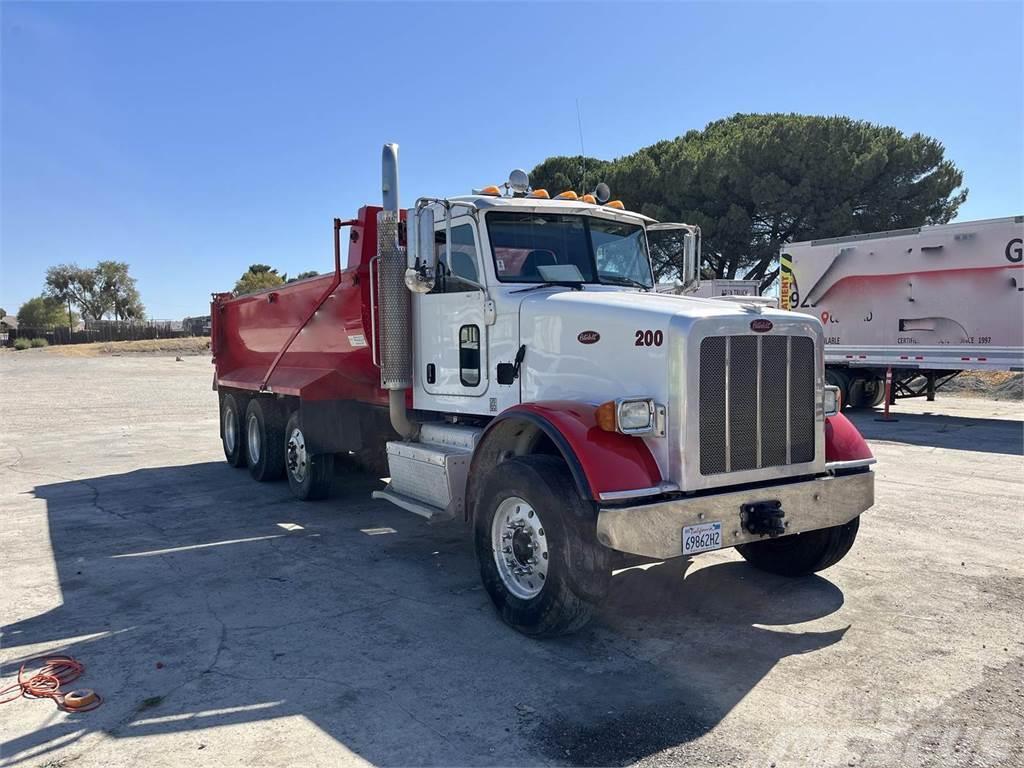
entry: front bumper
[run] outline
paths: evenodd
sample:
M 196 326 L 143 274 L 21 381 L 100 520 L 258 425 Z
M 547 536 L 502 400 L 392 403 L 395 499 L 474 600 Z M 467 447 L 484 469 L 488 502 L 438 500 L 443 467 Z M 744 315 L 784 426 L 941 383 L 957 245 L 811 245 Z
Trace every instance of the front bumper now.
M 779 501 L 785 513 L 786 535 L 840 525 L 849 522 L 874 504 L 874 472 L 866 471 L 854 474 L 822 477 L 802 482 L 625 507 L 599 509 L 597 535 L 600 543 L 612 549 L 652 558 L 665 559 L 683 555 L 683 528 L 717 521 L 722 523 L 722 548 L 760 540 L 767 537 L 748 532 L 743 526 L 741 506 L 766 501 Z

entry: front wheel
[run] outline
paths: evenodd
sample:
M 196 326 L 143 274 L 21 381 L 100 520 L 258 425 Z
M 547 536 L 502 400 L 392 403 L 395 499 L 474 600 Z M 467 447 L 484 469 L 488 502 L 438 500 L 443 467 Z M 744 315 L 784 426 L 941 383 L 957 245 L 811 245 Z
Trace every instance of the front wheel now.
M 808 575 L 826 569 L 839 562 L 850 550 L 856 538 L 859 527 L 859 516 L 845 524 L 778 538 L 738 545 L 736 549 L 750 563 L 761 570 L 785 576 L 795 577 Z
M 290 489 L 295 496 L 302 500 L 317 500 L 326 498 L 329 494 L 334 470 L 334 454 L 317 454 L 311 452 L 303 432 L 299 412 L 295 410 L 288 420 L 285 431 L 285 466 Z
M 539 637 L 563 635 L 578 630 L 589 621 L 595 603 L 605 595 L 610 578 L 610 551 L 596 542 L 596 518 L 591 507 L 581 500 L 565 463 L 556 457 L 538 455 L 513 458 L 498 465 L 487 478 L 473 519 L 475 548 L 483 584 L 504 621 L 523 634 Z

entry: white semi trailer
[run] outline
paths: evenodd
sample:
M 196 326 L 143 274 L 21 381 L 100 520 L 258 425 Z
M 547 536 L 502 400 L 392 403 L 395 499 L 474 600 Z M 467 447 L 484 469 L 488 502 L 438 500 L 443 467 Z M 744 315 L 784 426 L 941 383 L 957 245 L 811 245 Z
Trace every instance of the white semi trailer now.
M 781 248 L 780 307 L 813 316 L 824 323 L 826 374 L 830 383 L 840 387 L 844 402 L 854 407 L 873 407 L 883 401 L 886 370 L 893 369 L 892 401 L 897 396 L 934 396 L 935 390 L 964 370 L 1024 370 L 1024 217 L 1019 216 L 792 243 Z

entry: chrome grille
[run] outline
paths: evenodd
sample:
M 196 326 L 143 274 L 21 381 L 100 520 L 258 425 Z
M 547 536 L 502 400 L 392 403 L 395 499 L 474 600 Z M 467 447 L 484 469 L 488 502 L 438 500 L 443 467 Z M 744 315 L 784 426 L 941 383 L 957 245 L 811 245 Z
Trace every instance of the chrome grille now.
M 813 338 L 799 336 L 745 335 L 705 337 L 700 346 L 699 398 L 700 473 L 710 475 L 811 462 L 815 457 L 815 356 Z

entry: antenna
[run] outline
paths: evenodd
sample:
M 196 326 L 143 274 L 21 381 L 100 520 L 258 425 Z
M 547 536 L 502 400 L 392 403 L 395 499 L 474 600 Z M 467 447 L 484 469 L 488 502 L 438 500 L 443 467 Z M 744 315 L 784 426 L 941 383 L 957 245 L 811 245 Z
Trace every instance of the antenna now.
M 576 98 L 576 107 L 578 122 L 578 127 L 581 151 L 581 170 L 582 178 L 580 190 L 582 194 L 587 191 L 586 182 L 586 166 L 585 168 L 586 159 L 584 145 L 581 114 L 579 98 Z

